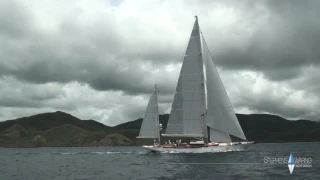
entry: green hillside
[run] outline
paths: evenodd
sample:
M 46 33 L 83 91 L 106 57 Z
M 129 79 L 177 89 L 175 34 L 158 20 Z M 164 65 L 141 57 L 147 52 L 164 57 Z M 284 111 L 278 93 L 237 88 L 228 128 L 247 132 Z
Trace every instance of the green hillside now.
M 0 147 L 28 147 L 51 146 L 89 146 L 112 145 L 131 145 L 130 139 L 112 130 L 115 129 L 92 120 L 81 120 L 69 114 L 58 111 L 57 112 L 40 114 L 36 115 L 3 122 L 0 122 Z
M 110 127 L 93 120 L 81 120 L 69 114 L 59 111 L 51 113 L 47 113 L 0 122 L 0 147 L 37 147 L 48 146 L 52 147 L 89 146 L 105 146 L 128 145 L 139 145 L 145 143 L 151 143 L 151 140 L 137 139 L 142 121 L 142 118 L 121 124 L 114 127 Z M 320 123 L 306 120 L 290 121 L 275 115 L 261 114 L 244 115 L 237 114 L 241 126 L 248 140 L 252 140 L 258 142 L 290 142 L 313 141 L 320 141 Z M 163 125 L 164 132 L 168 122 L 169 114 L 159 116 L 160 121 Z

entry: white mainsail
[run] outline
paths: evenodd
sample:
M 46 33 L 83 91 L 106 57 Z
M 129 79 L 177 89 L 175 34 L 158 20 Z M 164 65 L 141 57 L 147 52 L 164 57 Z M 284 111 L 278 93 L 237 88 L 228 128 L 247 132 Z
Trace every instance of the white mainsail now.
M 203 64 L 201 54 L 201 42 L 199 30 L 198 20 L 196 18 L 184 58 L 176 89 L 167 127 L 166 132 L 163 136 L 175 136 L 182 137 L 180 136 L 193 137 L 206 137 L 206 125 L 204 117 L 205 108 L 204 87 L 204 81 Z
M 205 62 L 206 72 L 207 99 L 207 107 L 206 122 L 209 127 L 217 130 L 221 132 L 227 133 L 245 140 L 246 138 L 239 123 L 234 111 L 221 80 L 216 68 L 214 64 L 207 46 L 203 38 L 203 45 L 204 49 L 203 56 Z
M 158 103 L 156 85 L 155 88 L 149 100 L 146 110 L 144 119 L 143 119 L 139 135 L 137 138 L 145 138 L 160 139 L 160 134 L 159 130 L 160 130 L 159 122 Z

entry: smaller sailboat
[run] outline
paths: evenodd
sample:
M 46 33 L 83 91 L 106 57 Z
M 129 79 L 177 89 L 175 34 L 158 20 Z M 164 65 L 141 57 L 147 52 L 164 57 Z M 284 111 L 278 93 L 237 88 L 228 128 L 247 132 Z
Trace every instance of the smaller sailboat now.
M 162 127 L 162 126 L 159 122 L 158 104 L 157 91 L 157 87 L 155 84 L 155 87 L 149 100 L 146 110 L 144 118 L 142 122 L 142 123 L 139 135 L 137 138 L 149 139 L 153 139 L 154 141 L 154 145 L 155 147 L 160 146 L 160 131 Z

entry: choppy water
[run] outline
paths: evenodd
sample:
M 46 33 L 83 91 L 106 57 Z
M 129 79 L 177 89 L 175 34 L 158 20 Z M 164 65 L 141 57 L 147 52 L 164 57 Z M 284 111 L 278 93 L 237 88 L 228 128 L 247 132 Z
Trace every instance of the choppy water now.
M 320 179 L 319 172 L 320 174 L 320 143 L 290 143 L 286 144 L 258 144 L 252 145 L 248 151 L 238 152 L 213 153 L 193 154 L 161 153 L 151 153 L 140 147 L 103 147 L 81 148 L 39 148 L 17 149 L 0 148 L 0 180 L 10 180 L 12 179 L 31 180 L 35 179 L 40 180 L 58 179 L 56 180 L 72 179 L 83 180 L 87 179 L 94 180 L 107 179 L 105 180 L 124 179 L 211 179 L 316 179 Z M 289 157 L 291 152 L 295 156 L 312 157 L 312 167 L 306 168 L 294 168 L 293 174 L 290 174 L 287 164 L 269 164 L 264 163 L 264 157 Z

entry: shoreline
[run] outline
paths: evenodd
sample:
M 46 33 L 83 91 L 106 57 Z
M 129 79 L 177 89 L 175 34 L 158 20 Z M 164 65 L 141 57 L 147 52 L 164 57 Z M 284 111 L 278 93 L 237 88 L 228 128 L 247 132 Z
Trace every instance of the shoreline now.
M 44 148 L 85 148 L 102 147 L 122 147 L 135 146 L 139 147 L 144 145 L 116 145 L 114 146 L 47 146 L 31 147 L 0 147 L 0 149 L 27 149 Z M 320 143 L 320 141 L 313 141 L 307 142 L 309 141 L 303 142 L 299 141 L 301 142 L 271 142 L 255 143 L 258 144 L 291 144 L 308 143 Z

